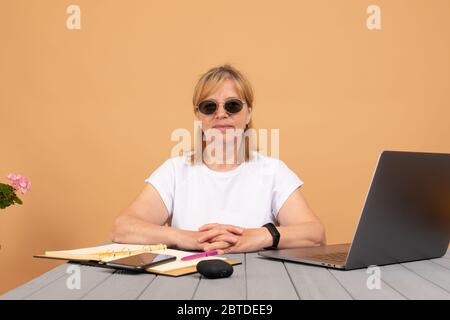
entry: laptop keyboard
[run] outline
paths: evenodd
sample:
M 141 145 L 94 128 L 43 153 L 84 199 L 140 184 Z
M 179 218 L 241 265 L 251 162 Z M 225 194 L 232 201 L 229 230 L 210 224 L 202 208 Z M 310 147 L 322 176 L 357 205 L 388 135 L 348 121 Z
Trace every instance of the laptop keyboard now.
M 321 254 L 311 256 L 311 258 L 327 262 L 345 262 L 348 254 L 348 252 L 335 252 L 337 253 Z

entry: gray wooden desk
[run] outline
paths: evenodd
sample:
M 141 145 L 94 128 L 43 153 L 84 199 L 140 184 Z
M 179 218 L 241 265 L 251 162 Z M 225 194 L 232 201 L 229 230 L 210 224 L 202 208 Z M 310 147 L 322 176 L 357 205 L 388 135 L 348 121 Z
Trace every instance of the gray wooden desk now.
M 147 274 L 134 274 L 102 268 L 86 266 L 80 266 L 81 276 L 81 288 L 69 290 L 66 283 L 71 274 L 67 273 L 67 267 L 73 264 L 63 264 L 13 290 L 6 293 L 0 299 L 222 299 L 226 300 L 243 299 L 446 299 L 450 299 L 450 250 L 444 257 L 437 259 L 393 265 L 381 267 L 381 288 L 370 290 L 366 285 L 369 275 L 366 269 L 350 271 L 339 271 L 293 263 L 265 259 L 254 253 L 229 255 L 228 257 L 242 261 L 242 265 L 235 266 L 233 275 L 229 278 L 212 280 L 203 278 L 199 273 L 177 278 Z

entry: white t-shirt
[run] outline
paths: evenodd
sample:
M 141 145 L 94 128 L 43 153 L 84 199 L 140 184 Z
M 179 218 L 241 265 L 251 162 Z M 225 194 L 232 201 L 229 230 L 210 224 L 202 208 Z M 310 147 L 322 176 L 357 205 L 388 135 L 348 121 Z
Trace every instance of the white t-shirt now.
M 209 223 L 229 224 L 247 228 L 260 227 L 266 223 L 271 222 L 277 224 L 277 216 L 280 209 L 292 192 L 304 184 L 295 173 L 289 169 L 283 161 L 273 158 L 264 156 L 256 152 L 254 160 L 240 164 L 237 168 L 229 171 L 215 171 L 209 168 L 204 163 L 194 165 L 187 162 L 187 156 L 174 157 L 167 160 L 144 181 L 151 184 L 159 193 L 169 213 L 172 227 L 187 230 L 196 230 L 203 225 Z

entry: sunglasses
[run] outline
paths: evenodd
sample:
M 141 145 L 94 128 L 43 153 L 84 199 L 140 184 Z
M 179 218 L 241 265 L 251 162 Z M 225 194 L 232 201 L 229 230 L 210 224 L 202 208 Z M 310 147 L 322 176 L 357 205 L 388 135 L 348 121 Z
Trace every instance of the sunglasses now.
M 219 106 L 218 102 L 214 100 L 206 100 L 199 103 L 199 104 L 196 109 L 198 111 L 206 115 L 210 115 L 214 113 L 218 110 Z M 240 112 L 246 103 L 238 99 L 234 98 L 226 101 L 225 100 L 224 107 L 225 111 L 230 114 L 235 114 Z

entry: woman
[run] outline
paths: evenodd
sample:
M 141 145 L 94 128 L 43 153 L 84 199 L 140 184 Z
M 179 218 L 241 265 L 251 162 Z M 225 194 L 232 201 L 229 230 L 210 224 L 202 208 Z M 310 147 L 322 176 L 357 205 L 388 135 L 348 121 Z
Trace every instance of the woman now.
M 145 180 L 147 184 L 139 196 L 116 220 L 112 234 L 113 242 L 145 244 L 163 243 L 169 246 L 189 250 L 217 250 L 221 253 L 250 252 L 268 248 L 284 248 L 321 245 L 325 243 L 325 233 L 323 225 L 308 206 L 300 190 L 303 182 L 280 160 L 264 156 L 252 149 L 242 137 L 251 127 L 251 119 L 253 108 L 253 93 L 249 82 L 239 71 L 227 64 L 210 70 L 201 77 L 195 88 L 193 100 L 195 116 L 201 123 L 203 142 L 190 156 L 174 157 L 168 160 Z M 240 149 L 246 151 L 243 159 Z

